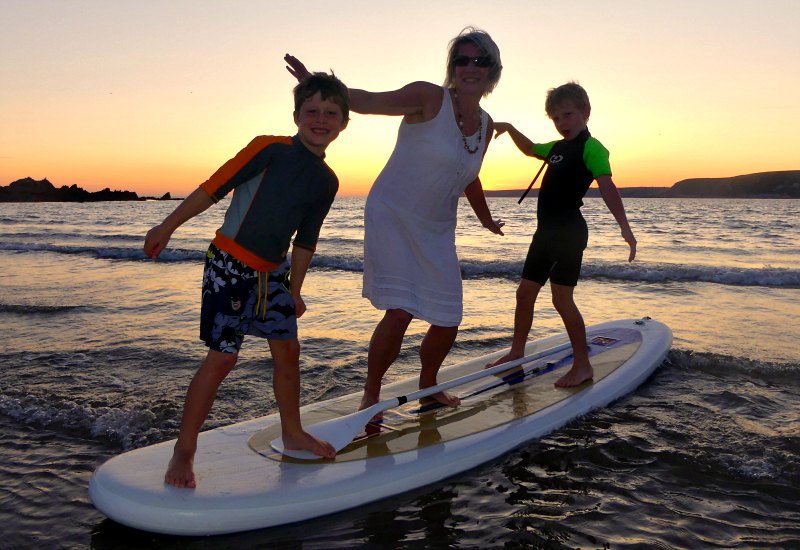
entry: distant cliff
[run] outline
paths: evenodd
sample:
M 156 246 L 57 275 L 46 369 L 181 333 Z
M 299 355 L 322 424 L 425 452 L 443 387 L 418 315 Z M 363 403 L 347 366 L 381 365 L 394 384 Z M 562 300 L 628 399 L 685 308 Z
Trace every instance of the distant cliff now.
M 766 172 L 723 178 L 696 178 L 683 180 L 670 187 L 620 187 L 620 193 L 623 197 L 642 198 L 800 198 L 800 170 Z M 502 191 L 486 191 L 487 196 L 504 196 L 519 197 L 525 190 L 506 190 Z M 600 197 L 599 190 L 593 186 L 587 193 L 586 197 Z M 529 196 L 537 196 L 539 184 L 537 181 L 536 189 L 532 190 Z
M 112 190 L 106 188 L 97 192 L 89 192 L 75 185 L 56 188 L 48 179 L 36 180 L 29 178 L 24 178 L 11 183 L 7 186 L 0 186 L 0 202 L 79 202 L 147 200 L 155 197 L 139 197 L 136 192 Z M 170 193 L 166 193 L 158 200 L 171 200 Z
M 789 171 L 767 172 L 736 176 L 727 178 L 701 178 L 687 179 L 676 183 L 669 189 L 668 196 L 673 197 L 704 197 L 727 198 L 800 198 L 800 170 Z

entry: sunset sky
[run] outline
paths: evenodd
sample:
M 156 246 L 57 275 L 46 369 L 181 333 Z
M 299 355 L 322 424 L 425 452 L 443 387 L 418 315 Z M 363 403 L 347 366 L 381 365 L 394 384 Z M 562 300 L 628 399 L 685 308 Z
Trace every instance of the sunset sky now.
M 464 26 L 473 25 L 489 32 L 500 47 L 504 69 L 498 88 L 481 103 L 496 121 L 510 121 L 536 142 L 559 139 L 542 106 L 547 89 L 573 79 L 587 88 L 593 105 L 589 130 L 608 147 L 617 186 L 667 186 L 689 177 L 720 177 L 767 171 L 800 169 L 798 126 L 800 117 L 800 0 L 565 0 L 546 3 L 532 0 L 438 2 L 429 0 L 381 1 L 159 0 L 5 0 L 0 11 L 0 186 L 24 177 L 47 178 L 57 186 L 76 184 L 92 192 L 106 187 L 135 191 L 142 195 L 187 194 L 258 134 L 294 134 L 291 89 L 296 82 L 284 68 L 283 54 L 292 52 L 312 70 L 332 70 L 349 85 L 376 91 L 394 89 L 417 79 L 442 83 L 447 44 Z M 328 161 L 340 178 L 342 195 L 364 194 L 392 151 L 399 118 L 353 115 L 349 128 L 328 148 Z M 519 153 L 506 136 L 491 143 L 481 175 L 485 189 L 525 188 L 540 163 Z

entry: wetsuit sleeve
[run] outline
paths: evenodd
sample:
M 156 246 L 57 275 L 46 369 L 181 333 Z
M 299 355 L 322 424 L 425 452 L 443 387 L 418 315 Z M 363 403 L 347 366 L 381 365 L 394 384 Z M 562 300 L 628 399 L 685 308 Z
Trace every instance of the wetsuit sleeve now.
M 264 170 L 269 163 L 270 149 L 268 145 L 279 141 L 286 142 L 286 138 L 271 136 L 259 136 L 254 139 L 234 157 L 221 166 L 209 179 L 200 186 L 216 202 L 222 198 L 239 185 L 248 181 Z
M 585 164 L 595 179 L 605 175 L 612 176 L 609 158 L 609 152 L 597 139 L 590 137 L 585 144 L 583 158 Z
M 310 208 L 306 213 L 298 228 L 293 244 L 296 246 L 314 251 L 316 247 L 323 222 L 329 211 L 338 189 L 338 181 L 337 181 L 330 196 L 323 201 L 320 201 L 314 208 Z
M 549 154 L 556 142 L 551 142 L 543 144 L 533 144 L 532 151 L 535 157 L 544 160 Z

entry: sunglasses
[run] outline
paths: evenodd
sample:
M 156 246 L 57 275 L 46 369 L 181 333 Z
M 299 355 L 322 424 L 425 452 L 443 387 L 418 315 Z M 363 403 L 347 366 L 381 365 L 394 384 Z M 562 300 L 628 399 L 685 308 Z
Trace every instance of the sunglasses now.
M 495 62 L 492 57 L 487 55 L 483 56 L 470 57 L 462 55 L 458 55 L 453 60 L 453 66 L 464 67 L 468 65 L 470 61 L 477 67 L 484 68 L 495 66 Z

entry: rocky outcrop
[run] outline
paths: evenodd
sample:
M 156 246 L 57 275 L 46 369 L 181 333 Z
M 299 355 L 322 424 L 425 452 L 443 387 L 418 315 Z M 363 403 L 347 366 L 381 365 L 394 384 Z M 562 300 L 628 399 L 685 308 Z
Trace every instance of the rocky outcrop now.
M 11 183 L 7 186 L 0 186 L 0 202 L 77 202 L 145 200 L 151 197 L 139 197 L 136 192 L 112 190 L 108 188 L 95 192 L 89 192 L 75 185 L 56 188 L 48 179 L 36 180 L 29 178 L 24 178 Z M 172 200 L 170 193 L 166 193 L 158 200 Z

